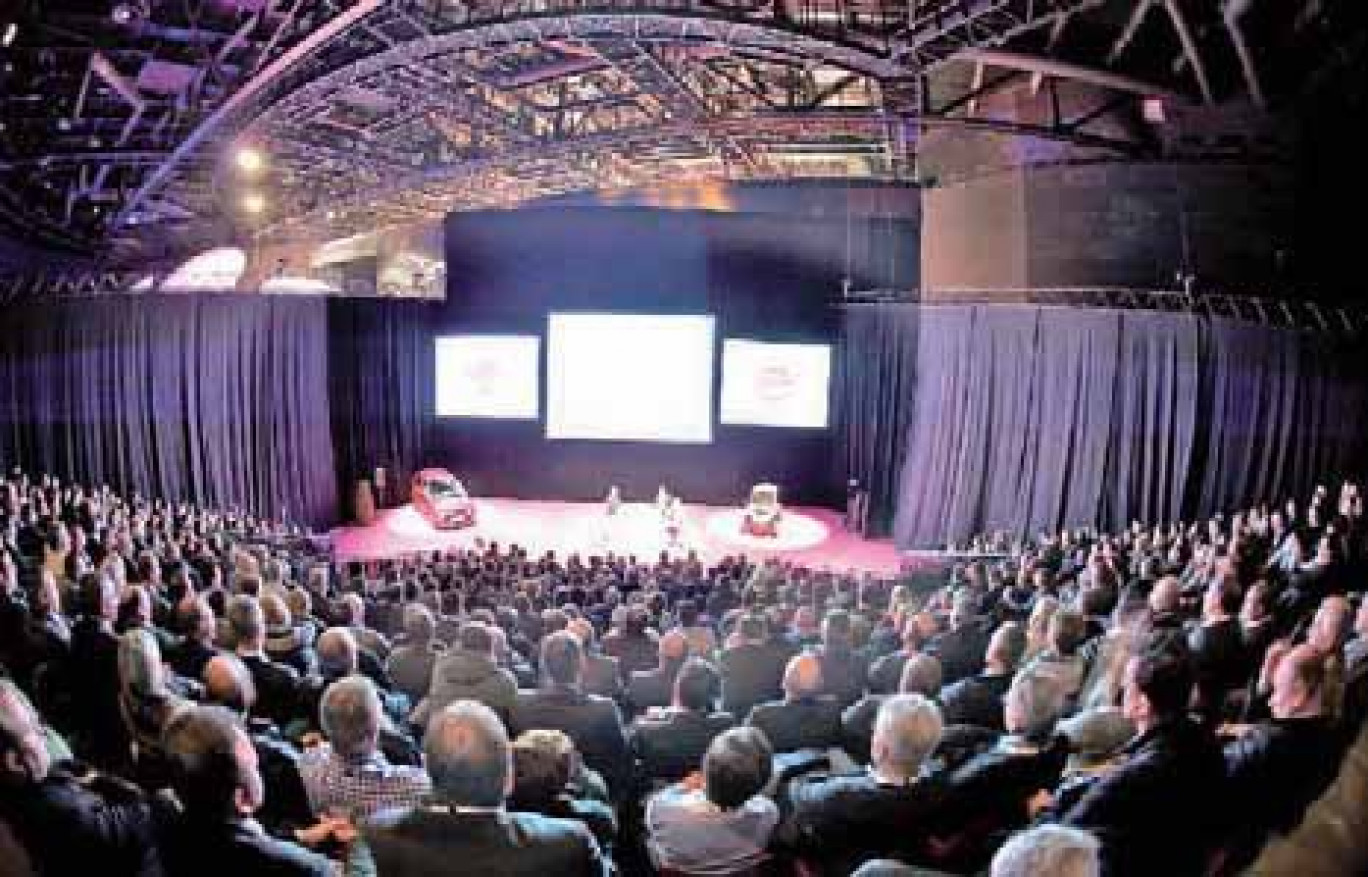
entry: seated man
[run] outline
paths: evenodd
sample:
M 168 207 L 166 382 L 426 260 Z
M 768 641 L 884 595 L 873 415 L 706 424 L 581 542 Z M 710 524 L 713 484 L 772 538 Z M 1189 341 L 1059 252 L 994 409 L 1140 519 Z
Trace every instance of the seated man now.
M 598 652 L 594 624 L 582 616 L 568 622 L 566 629 L 579 639 L 584 653 L 584 670 L 582 682 L 587 693 L 605 697 L 616 702 L 622 695 L 622 682 L 616 659 Z
M 677 780 L 696 769 L 709 745 L 716 736 L 734 724 L 731 714 L 714 712 L 718 695 L 719 682 L 716 670 L 707 661 L 691 659 L 684 664 L 675 680 L 672 708 L 650 712 L 635 721 L 631 730 L 631 744 L 638 762 L 640 775 L 647 783 Z
M 430 690 L 414 711 L 411 720 L 417 727 L 425 726 L 429 717 L 454 701 L 468 699 L 483 703 L 503 718 L 509 717 L 517 692 L 517 684 L 512 673 L 498 665 L 495 655 L 495 640 L 492 630 L 486 625 L 472 621 L 462 625 L 457 634 L 457 640 L 450 649 L 437 660 L 432 672 Z
M 780 817 L 776 804 L 761 793 L 771 778 L 772 751 L 761 731 L 744 727 L 725 731 L 710 743 L 702 760 L 702 773 L 654 794 L 647 802 L 645 818 L 650 856 L 658 869 L 697 874 L 736 874 L 759 864 L 765 856 L 771 835 Z
M 880 708 L 891 694 L 868 694 L 858 702 L 845 709 L 842 714 L 842 730 L 845 750 L 858 762 L 868 764 L 874 725 Z M 904 663 L 897 693 L 905 694 L 920 694 L 933 702 L 941 686 L 941 668 L 937 659 L 923 654 L 915 654 Z
M 1127 663 L 1122 710 L 1139 731 L 1126 748 L 1126 759 L 1102 775 L 1061 816 L 1064 824 L 1089 830 L 1102 842 L 1102 858 L 1110 875 L 1200 874 L 1215 836 L 1214 818 L 1224 800 L 1225 768 L 1220 748 L 1211 733 L 1187 716 L 1195 679 L 1186 650 L 1163 642 L 1165 635 L 1160 631 L 1149 646 Z
M 541 649 L 541 663 L 545 684 L 540 690 L 518 692 L 510 718 L 510 729 L 516 734 L 535 729 L 561 730 L 572 739 L 589 767 L 599 773 L 608 784 L 615 799 L 625 795 L 630 784 L 630 757 L 618 710 L 611 700 L 583 693 L 581 686 L 583 655 L 579 640 L 570 633 L 562 631 L 544 638 Z
M 833 698 L 822 695 L 823 687 L 820 661 L 816 655 L 807 652 L 791 659 L 786 668 L 783 681 L 784 700 L 756 705 L 745 722 L 763 732 L 776 753 L 788 753 L 803 749 L 824 749 L 841 746 L 842 740 L 840 704 Z
M 1098 841 L 1091 835 L 1081 830 L 1046 824 L 1017 834 L 1001 847 L 992 860 L 990 877 L 1099 877 L 1101 870 Z
M 210 877 L 250 874 L 295 875 L 302 877 L 331 877 L 332 867 L 328 860 L 297 845 L 269 837 L 252 816 L 264 803 L 266 791 L 252 743 L 228 710 L 217 707 L 196 706 L 179 713 L 167 727 L 165 747 L 175 766 L 173 786 L 183 810 L 177 818 L 169 819 L 160 831 L 160 849 L 168 874 Z M 350 830 L 340 821 L 323 824 L 323 834 L 342 841 L 350 837 Z
M 284 728 L 301 715 L 302 691 L 299 674 L 291 667 L 272 660 L 265 654 L 266 624 L 263 610 L 257 598 L 246 595 L 237 595 L 229 602 L 226 615 L 231 640 L 236 654 L 251 674 L 256 691 L 259 714 Z
M 943 726 L 936 704 L 919 695 L 897 695 L 888 699 L 880 709 L 873 736 L 871 768 L 853 774 L 807 776 L 795 780 L 790 788 L 791 815 L 779 834 L 785 845 L 826 874 L 848 874 L 869 858 L 891 858 L 911 864 L 926 865 L 931 857 L 930 840 L 941 827 L 938 822 L 948 800 L 948 786 L 943 775 L 930 771 L 925 763 L 939 743 Z
M 156 875 L 162 873 L 155 848 L 151 812 L 136 791 L 113 782 L 95 784 L 85 783 L 52 763 L 42 721 L 19 689 L 10 680 L 0 679 L 0 810 L 0 824 L 7 824 L 15 840 L 44 874 L 83 874 L 98 862 L 101 875 Z M 0 872 L 10 863 L 0 861 Z
M 497 716 L 485 706 L 462 700 L 433 715 L 424 742 L 426 761 L 433 780 L 434 798 L 427 805 L 380 814 L 363 829 L 364 844 L 355 855 L 354 873 L 374 873 L 382 877 L 394 875 L 461 873 L 539 876 L 607 877 L 609 869 L 589 830 L 577 822 L 528 813 L 507 813 L 504 803 L 514 785 L 509 738 Z
M 391 764 L 378 747 L 383 715 L 379 698 L 371 680 L 355 674 L 333 683 L 325 690 L 320 707 L 320 722 L 328 741 L 305 752 L 300 762 L 300 770 L 313 812 L 319 818 L 342 813 L 356 823 L 383 809 L 415 805 L 430 792 L 431 786 L 428 776 L 420 767 Z
M 570 738 L 560 731 L 536 730 L 524 732 L 513 743 L 515 784 L 506 806 L 511 810 L 580 821 L 590 829 L 604 854 L 610 854 L 615 843 L 618 827 L 614 811 L 605 801 L 592 796 L 594 792 L 582 781 L 586 778 L 579 754 Z
M 672 630 L 659 637 L 658 646 L 659 663 L 655 669 L 632 672 L 628 681 L 626 691 L 627 704 L 633 717 L 653 708 L 667 706 L 671 701 L 676 676 L 689 654 L 688 640 L 680 631 Z
M 719 660 L 722 679 L 722 705 L 724 710 L 739 718 L 748 716 L 754 706 L 782 696 L 782 681 L 786 665 L 792 655 L 792 649 L 769 638 L 769 620 L 762 612 L 752 611 L 742 615 L 737 619 L 734 631 Z
M 436 621 L 431 611 L 423 604 L 411 603 L 404 607 L 403 620 L 405 634 L 401 643 L 393 649 L 386 664 L 386 669 L 397 689 L 408 697 L 411 703 L 417 704 L 430 690 L 434 666 L 441 653 L 435 645 Z
M 943 716 L 947 724 L 966 724 L 998 730 L 1002 730 L 1003 712 L 1003 698 L 1009 687 L 1024 643 L 1024 638 L 1018 625 L 1010 622 L 1000 626 L 989 641 L 982 672 L 942 688 L 940 698 Z
M 1273 719 L 1250 728 L 1225 747 L 1226 767 L 1230 785 L 1227 799 L 1231 804 L 1230 818 L 1236 834 L 1234 865 L 1247 865 L 1269 834 L 1283 834 L 1296 827 L 1308 807 L 1333 782 L 1339 769 L 1342 751 L 1341 737 L 1324 710 L 1326 660 L 1313 646 L 1301 645 L 1284 654 L 1274 670 L 1269 704 Z

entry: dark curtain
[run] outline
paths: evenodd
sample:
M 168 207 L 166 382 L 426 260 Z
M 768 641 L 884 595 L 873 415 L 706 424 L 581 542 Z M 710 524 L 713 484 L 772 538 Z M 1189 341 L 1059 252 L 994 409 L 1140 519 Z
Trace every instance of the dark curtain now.
M 316 525 L 332 522 L 337 506 L 327 395 L 327 327 L 323 300 L 207 295 L 48 302 L 0 310 L 0 463 L 88 483 L 224 509 L 237 508 L 262 516 Z
M 431 325 L 438 311 L 428 302 L 374 299 L 336 299 L 329 302 L 330 378 L 333 434 L 336 442 L 336 478 L 341 486 L 347 513 L 353 512 L 354 486 L 359 479 L 371 479 L 376 468 L 385 468 L 388 501 L 395 502 L 406 495 L 411 473 L 424 465 L 434 395 L 435 349 Z
M 890 535 L 898 496 L 898 482 L 912 413 L 918 333 L 918 312 L 916 308 L 894 305 L 869 305 L 846 308 L 843 315 L 842 334 L 835 359 L 833 421 L 837 442 L 838 475 L 842 483 L 855 478 L 868 493 L 868 509 L 865 524 L 865 535 L 883 537 Z
M 976 533 L 1000 530 L 1018 536 L 1066 525 L 1120 529 L 1131 521 L 1164 522 L 1208 514 L 1309 489 L 1316 480 L 1356 475 L 1363 469 L 1365 388 L 1368 374 L 1356 344 L 1324 334 L 1261 327 L 1182 314 L 1009 306 L 922 306 L 920 311 L 912 411 L 897 498 L 894 538 L 902 547 L 933 547 L 962 542 Z

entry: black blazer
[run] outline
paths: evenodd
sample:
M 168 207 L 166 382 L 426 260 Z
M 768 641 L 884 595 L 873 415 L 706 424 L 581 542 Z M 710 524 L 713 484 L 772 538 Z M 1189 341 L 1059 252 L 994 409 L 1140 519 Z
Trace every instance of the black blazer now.
M 609 656 L 599 654 L 587 653 L 584 658 L 582 681 L 583 688 L 587 693 L 601 696 L 616 701 L 622 696 L 622 683 L 617 660 Z
M 590 832 L 582 823 L 527 813 L 489 812 L 465 813 L 430 808 L 388 811 L 378 814 L 363 831 L 378 877 L 436 877 L 457 873 L 487 875 L 541 877 L 606 877 L 610 871 Z
M 782 698 L 782 679 L 787 663 L 793 652 L 773 641 L 760 644 L 747 643 L 726 649 L 721 654 L 719 668 L 722 680 L 722 708 L 738 717 L 748 716 L 753 706 Z
M 240 659 L 251 675 L 257 691 L 257 700 L 255 712 L 283 727 L 288 725 L 303 712 L 304 700 L 299 674 L 292 667 L 258 656 L 245 656 Z
M 639 715 L 651 707 L 664 707 L 672 704 L 674 682 L 681 664 L 671 662 L 647 671 L 636 671 L 631 673 L 626 690 L 626 701 L 632 715 Z
M 755 706 L 747 719 L 747 724 L 758 728 L 765 733 L 774 751 L 781 753 L 811 748 L 822 749 L 842 746 L 841 706 L 834 698 L 819 697 L 797 701 L 778 701 Z
M 631 731 L 631 746 L 638 763 L 638 774 L 648 784 L 659 781 L 675 781 L 700 768 L 703 756 L 714 738 L 735 724 L 734 718 L 728 713 L 716 713 L 708 714 L 685 710 L 671 710 L 660 718 L 641 718 L 634 722 Z
M 602 697 L 586 694 L 576 688 L 555 687 L 528 691 L 519 691 L 510 715 L 509 730 L 512 737 L 532 729 L 561 730 L 573 740 L 587 766 L 601 774 L 616 797 L 625 793 L 631 772 L 631 762 L 624 732 L 617 708 L 613 702 Z
M 214 821 L 180 816 L 167 820 L 161 829 L 160 847 L 166 877 L 237 877 L 250 874 L 265 877 L 331 877 L 332 871 L 329 860 L 298 845 L 270 837 L 254 820 L 234 820 Z
M 963 724 L 1003 731 L 1003 701 L 1012 679 L 1011 674 L 993 675 L 981 673 L 944 687 L 939 695 L 945 725 Z

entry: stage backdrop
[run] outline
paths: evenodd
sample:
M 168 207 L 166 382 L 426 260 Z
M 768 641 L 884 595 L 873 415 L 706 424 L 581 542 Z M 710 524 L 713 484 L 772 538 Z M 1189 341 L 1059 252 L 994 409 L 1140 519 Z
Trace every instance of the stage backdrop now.
M 174 500 L 188 500 L 223 509 L 237 507 L 260 515 L 322 525 L 336 519 L 336 482 L 329 417 L 326 303 L 319 299 L 198 295 L 129 297 L 37 303 L 5 308 L 0 320 L 0 464 Z
M 854 219 L 786 213 L 737 213 L 633 207 L 558 207 L 452 215 L 447 222 L 448 295 L 430 324 L 434 335 L 486 332 L 545 335 L 547 313 L 567 311 L 716 315 L 716 337 L 838 344 L 842 277 L 850 276 L 855 289 L 880 285 L 886 266 L 884 248 L 852 247 L 846 242 L 896 231 L 909 257 L 916 252 L 916 219 Z M 730 504 L 742 501 L 752 483 L 769 480 L 781 485 L 785 502 L 825 504 L 840 501 L 844 468 L 835 456 L 834 431 L 715 426 L 711 444 L 693 445 L 556 440 L 544 438 L 546 389 L 542 382 L 542 419 L 522 422 L 431 419 L 422 460 L 458 471 L 476 494 L 588 500 L 602 497 L 609 483 L 618 483 L 628 498 L 649 499 L 663 483 L 690 501 Z M 720 368 L 714 374 L 714 397 L 719 396 Z
M 905 443 L 895 534 L 902 547 L 937 547 L 994 529 L 1020 535 L 1063 525 L 1119 529 L 1132 521 L 1166 522 L 1233 510 L 1243 504 L 1308 494 L 1316 480 L 1360 475 L 1364 472 L 1368 363 L 1359 340 L 1180 314 L 1010 306 L 919 306 L 914 410 Z M 906 342 L 890 333 L 869 360 L 906 356 Z

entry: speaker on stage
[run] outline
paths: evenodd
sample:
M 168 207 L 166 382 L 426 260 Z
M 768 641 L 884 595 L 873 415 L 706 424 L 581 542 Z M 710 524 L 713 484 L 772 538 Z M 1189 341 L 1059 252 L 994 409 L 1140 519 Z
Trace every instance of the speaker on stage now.
M 377 467 L 374 471 L 374 483 L 376 495 L 376 500 L 380 508 L 386 508 L 389 504 L 386 489 L 386 469 L 383 467 Z
M 858 479 L 852 478 L 847 481 L 846 506 L 846 512 L 844 520 L 845 529 L 850 532 L 861 534 L 865 532 L 868 507 L 868 494 L 861 485 Z

